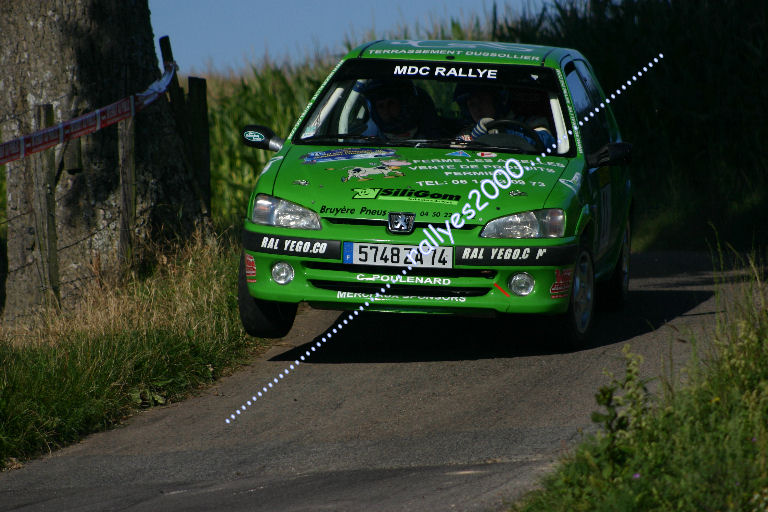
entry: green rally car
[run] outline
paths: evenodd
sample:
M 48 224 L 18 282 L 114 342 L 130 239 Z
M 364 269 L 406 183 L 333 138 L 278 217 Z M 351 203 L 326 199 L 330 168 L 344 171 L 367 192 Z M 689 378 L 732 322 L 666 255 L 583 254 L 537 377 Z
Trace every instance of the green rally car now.
M 265 126 L 249 125 L 241 132 L 244 144 L 276 152 L 257 177 L 244 224 L 239 281 L 239 308 L 245 330 L 253 336 L 280 337 L 291 329 L 300 300 L 321 308 L 475 315 L 534 313 L 557 315 L 562 322 L 564 341 L 581 342 L 590 334 L 597 294 L 605 294 L 606 303 L 617 307 L 625 299 L 629 277 L 631 182 L 627 167 L 631 146 L 622 140 L 610 106 L 587 60 L 573 49 L 490 42 L 393 40 L 368 43 L 349 52 L 331 72 L 284 141 Z

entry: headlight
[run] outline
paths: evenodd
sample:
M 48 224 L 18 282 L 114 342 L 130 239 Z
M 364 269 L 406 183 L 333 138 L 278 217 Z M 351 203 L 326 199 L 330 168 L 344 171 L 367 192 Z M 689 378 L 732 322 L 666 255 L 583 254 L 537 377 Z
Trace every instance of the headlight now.
M 544 209 L 519 213 L 492 220 L 487 223 L 480 236 L 487 238 L 556 238 L 564 236 L 565 228 L 565 217 L 562 209 Z
M 299 229 L 321 230 L 321 225 L 318 215 L 314 212 L 297 204 L 264 194 L 259 194 L 256 198 L 253 209 L 251 213 L 251 221 L 258 224 Z

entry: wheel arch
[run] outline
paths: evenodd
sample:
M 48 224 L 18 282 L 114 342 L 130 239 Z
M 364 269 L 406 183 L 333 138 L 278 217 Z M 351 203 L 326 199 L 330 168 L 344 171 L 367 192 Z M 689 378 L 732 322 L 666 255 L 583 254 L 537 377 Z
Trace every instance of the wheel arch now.
M 592 254 L 594 254 L 595 246 L 595 241 L 594 216 L 588 205 L 584 205 L 580 213 L 575 229 L 574 234 L 580 244 L 586 240 L 587 246 Z

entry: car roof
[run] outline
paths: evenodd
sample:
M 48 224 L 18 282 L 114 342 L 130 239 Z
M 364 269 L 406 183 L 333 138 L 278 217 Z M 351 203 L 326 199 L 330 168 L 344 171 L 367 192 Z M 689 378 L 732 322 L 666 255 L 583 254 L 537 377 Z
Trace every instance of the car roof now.
M 479 62 L 485 63 L 541 65 L 549 67 L 558 67 L 563 58 L 569 55 L 578 58 L 584 58 L 576 51 L 571 49 L 548 46 L 487 41 L 427 40 L 379 40 L 361 45 L 349 52 L 345 58 L 386 59 L 396 59 L 428 61 Z

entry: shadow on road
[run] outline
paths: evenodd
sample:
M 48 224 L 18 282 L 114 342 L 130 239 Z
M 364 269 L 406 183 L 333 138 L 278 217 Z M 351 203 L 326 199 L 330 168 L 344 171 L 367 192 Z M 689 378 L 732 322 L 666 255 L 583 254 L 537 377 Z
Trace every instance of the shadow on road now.
M 465 360 L 527 356 L 562 352 L 561 337 L 555 318 L 530 315 L 516 315 L 498 319 L 470 318 L 438 315 L 369 313 L 363 313 L 347 325 L 317 352 L 312 354 L 311 362 L 321 364 Z M 621 342 L 656 329 L 666 322 L 692 309 L 713 296 L 713 291 L 667 290 L 640 290 L 631 292 L 626 309 L 617 313 L 601 311 L 592 341 L 586 348 L 592 348 Z M 319 338 L 271 358 L 275 361 L 296 360 Z M 333 324 L 342 322 L 349 313 L 343 313 Z
M 443 315 L 362 313 L 340 331 L 322 349 L 312 355 L 311 362 L 324 364 L 464 360 L 542 355 L 562 352 L 562 334 L 555 317 L 534 315 L 510 315 L 504 318 L 493 319 L 458 317 Z M 711 256 L 705 253 L 668 252 L 634 254 L 632 261 L 634 279 L 625 311 L 619 312 L 599 311 L 592 341 L 584 348 L 594 348 L 622 342 L 657 329 L 665 323 L 691 310 L 714 295 L 713 265 Z M 316 339 L 277 355 L 272 360 L 295 360 L 320 339 Z M 349 315 L 344 312 L 333 324 L 341 322 Z

